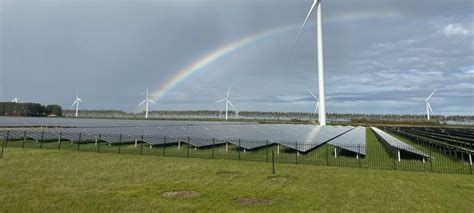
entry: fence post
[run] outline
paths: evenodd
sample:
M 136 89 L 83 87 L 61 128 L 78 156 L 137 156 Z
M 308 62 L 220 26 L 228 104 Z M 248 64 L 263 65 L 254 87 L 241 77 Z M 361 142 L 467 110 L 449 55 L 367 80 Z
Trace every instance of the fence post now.
M 187 140 L 187 158 L 189 158 L 189 153 L 190 143 L 189 145 L 190 141 L 190 137 L 188 137 Z
M 165 156 L 166 142 L 167 139 L 165 135 L 164 137 L 163 150 L 163 156 Z
M 6 136 L 4 149 L 5 148 L 8 146 L 8 143 L 10 132 L 8 129 Z
M 215 149 L 214 151 L 215 147 L 215 138 L 213 138 L 212 141 L 212 159 L 216 158 L 215 157 Z
M 121 146 L 122 134 L 120 134 L 119 137 L 119 145 L 118 154 L 121 154 Z
M 40 149 L 42 149 L 44 136 L 44 129 L 41 136 L 40 147 Z
M 326 142 L 325 146 L 326 160 L 326 165 L 329 166 L 329 160 L 328 162 L 329 156 L 328 149 L 328 145 Z
M 473 168 L 472 170 L 473 163 L 472 154 L 474 154 L 470 151 L 469 152 L 469 156 L 470 170 L 471 176 L 473 173 Z M 472 149 L 473 144 L 471 142 L 470 146 L 471 150 L 470 148 L 471 151 Z
M 269 142 L 270 141 L 266 140 L 266 162 L 270 161 L 269 160 L 269 149 L 268 144 L 269 146 Z
M 101 141 L 100 143 L 101 138 L 101 134 L 99 132 L 99 136 L 97 142 L 98 140 L 97 148 L 97 152 L 100 153 L 100 149 Z
M 357 145 L 358 149 L 358 152 L 360 152 L 356 154 L 357 156 L 359 167 L 360 169 L 361 167 L 361 158 L 362 156 L 359 157 L 359 153 L 361 153 L 360 148 L 360 144 Z
M 395 171 L 396 169 L 396 157 L 393 157 L 393 165 Z
M 61 148 L 62 133 L 61 131 L 59 136 L 58 143 L 58 150 L 62 149 Z
M 298 143 L 296 140 L 295 145 L 295 152 L 296 150 L 295 155 L 295 164 L 298 164 L 298 152 L 299 154 L 298 149 Z
M 430 172 L 433 172 L 433 166 L 432 168 L 433 164 L 432 165 L 433 161 L 432 163 L 433 159 L 432 156 L 432 152 L 431 148 L 429 148 L 430 154 L 429 152 L 430 157 L 429 161 L 430 159 Z
M 142 155 L 143 151 L 143 140 L 140 144 L 140 155 Z
M 26 129 L 24 132 L 23 139 L 22 148 L 26 147 L 25 146 L 26 138 Z
M 238 160 L 241 160 L 241 141 L 239 137 L 238 141 L 239 149 L 238 156 Z
M 80 145 L 82 137 L 82 133 L 79 133 L 79 136 L 77 144 L 78 144 L 78 151 L 80 151 Z
M 274 151 L 272 148 L 272 173 L 275 174 L 275 164 L 274 155 Z
M 3 157 L 5 146 L 5 140 L 2 142 L 2 146 L 0 158 L 4 158 Z M 8 134 L 8 131 L 7 132 Z

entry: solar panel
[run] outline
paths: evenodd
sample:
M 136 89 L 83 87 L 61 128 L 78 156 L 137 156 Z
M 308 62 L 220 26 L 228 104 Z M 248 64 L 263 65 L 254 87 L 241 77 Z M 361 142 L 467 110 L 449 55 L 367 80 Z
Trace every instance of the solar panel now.
M 366 129 L 363 127 L 356 127 L 344 134 L 334 139 L 329 142 L 328 143 L 334 146 L 350 151 L 354 152 L 359 154 L 366 155 Z
M 371 127 L 371 128 L 382 140 L 384 142 L 390 146 L 396 149 L 403 150 L 410 153 L 424 157 L 428 158 L 431 157 L 427 154 L 417 149 L 410 145 L 403 142 L 389 134 L 375 127 Z

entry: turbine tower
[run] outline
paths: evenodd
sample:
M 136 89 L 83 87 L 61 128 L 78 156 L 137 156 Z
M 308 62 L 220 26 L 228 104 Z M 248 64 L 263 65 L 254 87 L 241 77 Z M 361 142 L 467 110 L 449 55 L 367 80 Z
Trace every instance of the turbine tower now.
M 20 102 L 20 98 L 17 97 L 13 99 L 10 101 L 13 103 L 19 103 Z
M 225 120 L 228 120 L 228 105 L 230 104 L 235 111 L 235 108 L 233 104 L 231 102 L 229 97 L 230 93 L 230 89 L 232 88 L 229 87 L 226 98 L 225 98 L 221 100 L 216 101 L 215 103 L 220 103 L 225 101 Z
M 143 105 L 144 103 L 146 107 L 145 110 L 145 116 L 146 120 L 148 118 L 149 108 L 149 103 L 157 104 L 154 101 L 149 98 L 149 92 L 147 88 L 146 93 L 146 99 L 139 104 L 138 105 L 137 107 L 139 107 Z
M 428 98 L 424 100 L 426 104 L 426 110 L 427 116 L 427 120 L 430 120 L 430 113 L 432 116 L 433 112 L 433 111 L 429 102 L 430 100 L 437 90 L 436 88 L 429 96 Z
M 319 99 L 314 93 L 309 90 L 308 91 L 312 97 L 316 100 L 316 105 L 314 113 L 317 114 L 318 112 L 319 105 L 320 103 Z
M 71 106 L 71 108 L 75 106 L 73 105 L 76 105 L 75 113 L 75 117 L 78 117 L 79 103 L 82 102 L 82 99 L 80 99 L 77 92 L 76 93 L 76 98 Z
M 326 102 L 325 93 L 324 74 L 323 51 L 322 25 L 321 4 L 321 0 L 314 0 L 314 1 L 299 32 L 296 39 L 291 52 L 290 59 L 292 58 L 297 43 L 309 18 L 313 12 L 316 6 L 317 32 L 317 59 L 318 65 L 319 99 L 320 104 L 319 109 L 319 122 L 321 126 L 326 126 L 326 107 L 325 100 Z

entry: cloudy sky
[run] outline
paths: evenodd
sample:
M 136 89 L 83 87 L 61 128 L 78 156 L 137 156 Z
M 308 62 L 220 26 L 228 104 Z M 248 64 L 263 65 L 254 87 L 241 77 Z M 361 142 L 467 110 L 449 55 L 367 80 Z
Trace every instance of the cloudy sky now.
M 311 4 L 311 0 L 67 0 L 0 0 L 1 35 L 0 101 L 8 101 L 17 96 L 24 102 L 57 103 L 69 109 L 77 90 L 84 101 L 82 107 L 89 109 L 114 109 L 137 111 L 136 105 L 144 98 L 147 86 L 158 103 L 152 109 L 223 109 L 223 105 L 212 102 L 225 97 L 228 87 L 232 85 L 231 98 L 237 110 L 292 111 L 313 111 L 314 103 L 306 90 L 317 92 L 316 32 L 315 15 L 311 18 L 296 48 L 294 58 L 287 64 L 293 42 Z M 435 114 L 474 114 L 474 4 L 472 0 L 325 0 L 323 4 L 323 17 L 326 87 L 328 99 L 327 112 L 424 114 L 424 102 L 412 100 L 426 97 L 435 89 L 439 89 L 431 101 Z M 200 67 L 167 88 L 165 92 L 159 89 L 171 84 L 182 71 L 199 62 Z M 209 58 L 212 54 L 232 44 L 236 44 L 224 54 Z M 237 45 L 243 40 L 247 42 L 242 45 Z

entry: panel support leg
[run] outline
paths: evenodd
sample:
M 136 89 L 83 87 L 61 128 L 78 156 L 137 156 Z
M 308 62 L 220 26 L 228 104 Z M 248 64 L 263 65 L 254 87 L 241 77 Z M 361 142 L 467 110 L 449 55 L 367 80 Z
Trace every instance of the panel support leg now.
M 401 161 L 400 150 L 398 150 L 398 161 L 400 162 Z

